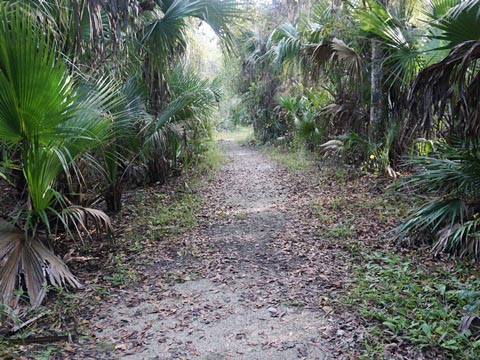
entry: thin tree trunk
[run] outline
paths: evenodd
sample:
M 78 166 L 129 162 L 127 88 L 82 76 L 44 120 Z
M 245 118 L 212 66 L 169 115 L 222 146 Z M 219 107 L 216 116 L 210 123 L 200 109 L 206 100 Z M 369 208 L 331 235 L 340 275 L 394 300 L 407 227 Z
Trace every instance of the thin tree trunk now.
M 369 135 L 372 140 L 377 140 L 382 137 L 385 121 L 385 101 L 383 93 L 383 53 L 378 40 L 374 39 L 372 41 L 372 52 L 371 75 L 371 94 L 370 117 L 370 124 Z

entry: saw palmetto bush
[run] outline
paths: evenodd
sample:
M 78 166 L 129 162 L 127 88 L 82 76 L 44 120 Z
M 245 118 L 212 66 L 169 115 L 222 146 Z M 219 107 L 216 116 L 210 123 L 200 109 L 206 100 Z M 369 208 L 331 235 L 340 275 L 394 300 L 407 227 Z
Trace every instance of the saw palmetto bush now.
M 38 306 L 46 294 L 46 284 L 79 286 L 79 283 L 66 266 L 52 251 L 49 245 L 53 229 L 51 223 L 55 219 L 69 231 L 70 220 L 83 227 L 87 215 L 109 226 L 108 218 L 98 211 L 71 206 L 55 188 L 56 179 L 62 173 L 68 174 L 75 160 L 100 143 L 108 132 L 108 123 L 102 115 L 100 104 L 107 101 L 110 96 L 88 91 L 82 93 L 77 90 L 67 70 L 62 57 L 58 55 L 49 33 L 24 14 L 19 7 L 1 4 L 0 9 L 0 142 L 7 148 L 16 148 L 20 155 L 17 166 L 21 168 L 26 184 L 26 202 L 9 224 L 2 222 L 0 229 L 0 301 L 17 304 L 20 296 L 14 296 L 15 290 L 27 290 L 29 303 Z M 106 83 L 104 89 L 110 88 Z
M 410 214 L 406 221 L 396 228 L 397 237 L 413 236 L 423 233 L 436 240 L 433 250 L 437 253 L 441 251 L 448 251 L 464 256 L 480 256 L 479 222 L 480 200 L 480 155 L 479 151 L 480 111 L 480 73 L 477 68 L 480 57 L 480 43 L 478 39 L 478 27 L 480 23 L 480 1 L 467 0 L 450 6 L 449 10 L 439 8 L 439 18 L 432 23 L 432 27 L 438 30 L 432 33 L 431 38 L 440 39 L 441 50 L 450 49 L 449 54 L 443 59 L 421 70 L 413 82 L 408 98 L 410 116 L 406 124 L 410 134 L 431 139 L 439 138 L 444 139 L 445 144 L 439 146 L 434 156 L 412 158 L 410 163 L 419 169 L 418 173 L 406 178 L 403 182 L 425 198 L 425 203 Z
M 434 242 L 433 251 L 437 254 L 443 251 L 454 253 L 463 256 L 480 257 L 480 152 L 478 148 L 470 147 L 460 149 L 444 144 L 438 144 L 436 152 L 431 156 L 424 156 L 414 157 L 409 161 L 409 165 L 414 166 L 417 171 L 413 174 L 402 179 L 402 185 L 422 196 L 425 201 L 419 208 L 409 214 L 408 218 L 399 226 L 395 230 L 397 238 L 413 237 L 426 236 Z
M 319 144 L 325 135 L 327 127 L 321 116 L 320 117 L 321 104 L 324 99 L 322 97 L 322 93 L 317 93 L 310 89 L 305 89 L 305 95 L 292 97 L 281 96 L 276 100 L 281 108 L 287 111 L 292 120 L 296 130 L 296 135 L 301 139 L 307 142 L 307 145 L 312 149 Z
M 169 160 L 168 166 L 175 170 L 179 170 L 179 165 L 187 166 L 193 155 L 200 149 L 193 149 L 200 139 L 208 138 L 211 134 L 211 119 L 217 107 L 221 92 L 216 82 L 202 79 L 195 73 L 194 69 L 184 64 L 180 63 L 165 76 L 166 83 L 169 87 L 170 99 L 159 116 L 148 121 L 142 132 L 144 139 L 142 157 L 152 166 L 156 165 L 150 160 L 164 158 Z M 152 168 L 150 172 L 153 174 L 156 170 Z

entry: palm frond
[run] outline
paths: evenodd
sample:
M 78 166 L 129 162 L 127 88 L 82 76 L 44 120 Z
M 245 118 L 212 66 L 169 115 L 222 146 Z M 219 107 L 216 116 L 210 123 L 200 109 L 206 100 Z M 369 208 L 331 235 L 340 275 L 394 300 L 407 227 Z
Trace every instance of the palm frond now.
M 352 48 L 348 46 L 340 39 L 334 38 L 332 41 L 331 46 L 335 57 L 341 62 L 345 63 L 346 66 L 350 73 L 350 79 L 357 79 L 361 81 L 363 74 L 365 65 L 362 56 Z
M 452 226 L 448 225 L 441 229 L 436 234 L 436 242 L 431 251 L 437 256 L 440 252 L 453 252 L 458 254 L 459 256 L 464 257 L 468 256 L 477 257 L 480 255 L 480 222 L 477 218 L 476 220 L 467 221 L 462 224 L 457 223 Z
M 60 286 L 69 285 L 76 288 L 81 287 L 81 285 L 65 264 L 37 239 L 25 239 L 25 233 L 20 231 L 0 229 L 0 298 L 2 302 L 9 303 L 13 306 L 17 305 L 20 299 L 14 296 L 14 291 L 25 286 L 27 290 L 29 301 L 32 306 L 39 306 L 43 299 L 46 293 L 47 279 L 50 284 L 54 286 Z
M 186 44 L 185 31 L 187 25 L 186 18 L 196 18 L 207 23 L 222 41 L 226 48 L 231 48 L 232 44 L 232 36 L 228 24 L 229 20 L 238 17 L 240 14 L 239 2 L 235 0 L 172 0 L 174 1 L 161 2 L 161 13 L 155 12 L 148 23 L 145 27 L 142 42 L 145 45 L 149 55 L 149 61 L 152 66 L 162 68 L 165 64 L 165 60 L 169 59 L 175 53 L 182 52 L 185 48 Z
M 55 213 L 54 204 L 64 205 L 63 199 L 54 188 L 56 179 L 62 171 L 68 174 L 75 159 L 99 144 L 107 135 L 109 122 L 104 111 L 113 100 L 111 83 L 106 80 L 99 81 L 98 88 L 105 91 L 83 91 L 81 87 L 75 88 L 62 58 L 51 39 L 49 31 L 26 15 L 21 7 L 0 5 L 0 142 L 17 145 L 23 160 L 23 174 L 27 183 L 30 209 L 23 211 L 24 232 L 1 231 L 0 274 L 0 293 L 4 301 L 8 301 L 14 289 L 26 288 L 32 305 L 39 305 L 46 291 L 45 286 L 48 281 L 53 285 L 80 285 L 65 265 L 42 242 L 42 235 L 38 229 L 46 229 L 47 234 L 51 234 L 50 215 Z
M 433 234 L 442 229 L 446 222 L 450 228 L 453 228 L 458 221 L 463 222 L 463 219 L 466 219 L 466 215 L 467 208 L 465 204 L 461 199 L 455 198 L 447 198 L 445 199 L 436 199 L 427 203 L 411 213 L 403 223 L 393 230 L 396 234 L 395 238 L 402 239 L 406 236 L 416 232 L 428 231 Z
M 464 199 L 468 202 L 475 202 L 480 200 L 480 162 L 478 157 L 466 152 L 459 152 L 457 149 L 457 153 L 452 156 L 445 155 L 437 156 L 424 156 L 414 157 L 409 160 L 408 164 L 421 170 L 420 172 L 404 179 L 404 183 L 417 193 L 447 194 Z M 450 154 L 454 153 L 453 148 L 450 148 Z
M 433 34 L 432 37 L 449 42 L 448 43 L 447 47 L 451 48 L 461 43 L 472 40 L 480 40 L 480 1 L 476 0 L 466 0 L 460 2 L 451 8 L 440 18 L 436 21 L 431 23 L 431 26 L 441 31 L 439 34 Z
M 300 56 L 303 45 L 298 29 L 292 24 L 287 23 L 279 26 L 272 32 L 267 43 L 267 48 L 271 49 L 275 56 L 275 61 L 278 68 L 283 64 L 293 66 L 300 63 Z
M 208 120 L 217 104 L 221 93 L 215 83 L 200 78 L 191 68 L 180 63 L 166 76 L 166 80 L 170 89 L 170 93 L 171 99 L 157 118 L 146 124 L 142 131 L 145 141 L 144 145 L 146 151 L 154 149 L 159 150 L 163 147 L 159 142 L 165 141 L 165 135 L 162 129 L 168 124 L 180 122 L 194 126 L 201 126 L 204 122 Z
M 47 36 L 42 36 L 39 40 L 36 33 L 31 29 L 35 26 L 31 21 L 20 16 L 15 16 L 15 12 L 9 11 L 2 7 L 0 11 L 0 39 L 0 139 L 8 143 L 16 143 L 24 139 L 32 139 L 34 134 L 41 135 L 57 125 L 59 119 L 66 120 L 70 114 L 72 101 L 69 95 L 72 89 L 72 83 L 66 74 L 64 65 L 55 53 L 55 49 L 50 42 Z M 21 109 L 16 105 L 21 103 Z
M 359 7 L 357 11 L 362 31 L 366 34 L 374 37 L 382 41 L 382 45 L 386 52 L 384 56 L 384 66 L 389 66 L 390 82 L 393 84 L 398 83 L 402 86 L 409 83 L 423 66 L 425 62 L 423 49 L 421 48 L 424 46 L 422 32 L 410 23 L 412 13 L 408 6 L 403 6 L 403 2 L 393 3 L 389 8 L 380 2 L 370 0 L 366 0 L 366 8 Z
M 67 225 L 67 228 L 70 228 L 69 223 L 74 227 L 79 238 L 83 239 L 86 235 L 90 238 L 88 222 L 90 218 L 93 222 L 95 230 L 99 232 L 105 231 L 109 234 L 113 233 L 113 229 L 111 221 L 108 215 L 107 215 L 101 210 L 72 205 L 65 208 L 59 213 L 62 223 Z
M 455 135 L 461 138 L 465 137 L 469 142 L 475 140 L 480 133 L 480 72 L 471 70 L 480 58 L 480 41 L 472 40 L 461 43 L 453 48 L 445 59 L 422 70 L 418 75 L 412 85 L 408 98 L 411 115 L 409 122 L 411 132 L 416 130 L 428 136 L 435 127 L 443 135 Z M 453 124 L 443 121 L 447 111 L 451 112 L 450 116 L 455 116 Z
M 428 197 L 429 201 L 412 212 L 403 223 L 394 229 L 395 237 L 400 240 L 407 236 L 414 238 L 420 237 L 421 234 L 429 234 L 431 238 L 435 238 L 436 242 L 432 250 L 436 253 L 443 251 L 453 252 L 462 256 L 480 256 L 479 236 L 480 223 L 478 219 L 478 213 L 480 209 L 480 159 L 477 148 L 460 149 L 444 144 L 438 144 L 432 156 L 415 157 L 410 160 L 408 164 L 416 167 L 418 171 L 402 179 L 400 185 L 404 186 L 415 193 Z
M 441 19 L 450 9 L 459 4 L 462 0 L 428 0 L 425 4 L 425 10 L 422 12 L 432 20 L 435 21 Z

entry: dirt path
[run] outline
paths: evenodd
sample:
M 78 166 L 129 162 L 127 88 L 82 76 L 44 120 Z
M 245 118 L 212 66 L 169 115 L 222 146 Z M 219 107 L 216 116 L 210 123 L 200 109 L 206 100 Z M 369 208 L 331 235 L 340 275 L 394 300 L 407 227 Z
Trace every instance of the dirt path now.
M 330 301 L 334 293 L 343 287 L 344 262 L 336 259 L 331 244 L 320 244 L 311 210 L 311 194 L 302 183 L 303 179 L 274 164 L 259 152 L 232 141 L 224 141 L 221 146 L 230 159 L 201 191 L 205 204 L 201 217 L 201 225 L 187 235 L 180 235 L 170 253 L 163 249 L 153 252 L 142 269 L 146 278 L 136 289 L 126 290 L 117 305 L 107 304 L 100 308 L 95 320 L 97 344 L 114 344 L 96 347 L 94 357 L 136 359 L 319 359 L 341 358 L 356 340 L 354 319 L 348 314 L 333 313 Z

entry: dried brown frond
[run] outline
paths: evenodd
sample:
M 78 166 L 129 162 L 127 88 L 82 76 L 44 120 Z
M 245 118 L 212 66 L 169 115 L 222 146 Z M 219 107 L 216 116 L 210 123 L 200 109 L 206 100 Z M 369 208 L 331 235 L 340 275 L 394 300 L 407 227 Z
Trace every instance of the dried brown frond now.
M 109 234 L 113 233 L 113 229 L 110 218 L 107 214 L 100 210 L 73 205 L 62 210 L 60 214 L 61 214 L 64 224 L 72 224 L 79 238 L 84 239 L 85 234 L 89 234 L 89 226 L 88 222 L 90 218 L 93 222 L 94 227 L 97 233 L 102 231 L 106 231 Z M 69 227 L 71 230 L 72 226 Z
M 0 229 L 0 301 L 8 304 L 13 307 L 17 306 L 20 299 L 18 295 L 15 297 L 15 291 L 26 288 L 31 306 L 35 307 L 40 305 L 46 293 L 47 279 L 49 284 L 56 286 L 69 285 L 78 289 L 81 285 L 62 260 L 59 258 L 37 238 L 31 238 L 27 239 L 24 232 L 14 229 Z
M 318 80 L 320 74 L 323 69 L 325 64 L 331 59 L 333 52 L 331 42 L 324 42 L 317 44 L 310 44 L 305 46 L 302 51 L 302 61 L 305 68 L 309 74 L 314 80 Z
M 363 77 L 362 75 L 363 73 L 364 62 L 362 56 L 353 49 L 345 44 L 341 39 L 333 38 L 331 45 L 335 57 L 346 65 L 349 71 L 349 74 L 352 79 L 358 79 L 361 81 Z
M 445 59 L 422 70 L 414 81 L 409 93 L 408 98 L 410 117 L 407 126 L 412 133 L 417 132 L 429 138 L 435 130 L 441 136 L 463 136 L 471 140 L 477 138 L 480 133 L 480 73 L 477 68 L 477 63 L 480 58 L 480 41 L 474 40 L 464 42 L 454 47 Z

